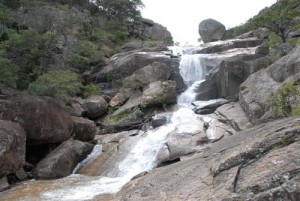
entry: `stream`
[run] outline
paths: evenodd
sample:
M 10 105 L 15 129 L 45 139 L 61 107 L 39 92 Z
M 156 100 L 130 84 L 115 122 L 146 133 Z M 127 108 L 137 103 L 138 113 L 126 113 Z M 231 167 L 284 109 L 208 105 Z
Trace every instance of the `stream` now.
M 202 115 L 196 115 L 192 109 L 191 103 L 195 100 L 196 95 L 195 90 L 200 83 L 204 81 L 207 71 L 206 64 L 206 60 L 222 57 L 230 57 L 237 54 L 244 54 L 244 50 L 231 51 L 223 54 L 191 54 L 193 48 L 186 48 L 172 47 L 172 52 L 181 54 L 180 69 L 180 73 L 188 87 L 183 93 L 178 96 L 177 104 L 174 108 L 169 123 L 155 129 L 151 129 L 141 136 L 138 136 L 138 140 L 135 142 L 127 155 L 116 167 L 108 171 L 105 175 L 91 176 L 76 174 L 76 170 L 88 164 L 92 160 L 101 155 L 102 149 L 102 145 L 97 145 L 87 159 L 86 159 L 75 169 L 74 174 L 64 178 L 56 180 L 44 181 L 28 181 L 10 190 L 5 192 L 0 196 L 0 200 L 4 200 L 8 201 L 12 200 L 31 201 L 39 200 L 58 201 L 66 201 L 87 200 L 101 194 L 112 194 L 116 193 L 135 176 L 142 172 L 149 171 L 155 168 L 158 164 L 157 156 L 159 151 L 165 144 L 171 132 L 181 130 L 181 132 L 197 132 L 204 119 Z M 253 50 L 249 49 L 249 54 L 253 54 Z M 213 134 L 209 137 L 213 138 Z

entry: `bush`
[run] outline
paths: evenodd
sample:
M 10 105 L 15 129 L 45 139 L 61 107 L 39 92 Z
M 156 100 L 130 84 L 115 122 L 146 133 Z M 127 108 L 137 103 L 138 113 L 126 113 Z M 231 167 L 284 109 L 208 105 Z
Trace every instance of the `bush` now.
M 81 91 L 82 84 L 81 83 L 77 74 L 73 72 L 66 70 L 59 70 L 55 71 L 51 71 L 40 76 L 38 78 L 34 83 L 29 84 L 28 91 L 31 93 L 38 95 L 45 96 L 49 96 L 54 98 L 59 101 L 67 102 L 70 97 L 75 95 Z
M 0 89 L 6 88 L 7 87 L 16 88 L 16 84 L 17 78 L 16 74 L 12 68 L 8 59 L 2 58 L 0 56 Z
M 99 95 L 101 91 L 98 85 L 93 84 L 89 84 L 83 87 L 83 92 L 82 94 L 83 98 L 87 98 L 88 96 L 95 95 Z
M 268 99 L 268 104 L 274 113 L 279 116 L 283 116 L 287 117 L 292 115 L 293 114 L 293 110 L 298 108 L 299 104 L 299 100 L 300 92 L 299 87 L 291 83 L 285 83 L 282 88 L 279 88 L 275 93 L 271 93 Z

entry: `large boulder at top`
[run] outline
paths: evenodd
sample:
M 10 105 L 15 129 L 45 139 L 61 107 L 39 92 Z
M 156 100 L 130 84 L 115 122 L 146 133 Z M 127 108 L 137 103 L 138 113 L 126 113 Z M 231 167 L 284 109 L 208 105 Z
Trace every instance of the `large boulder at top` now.
M 199 33 L 203 42 L 205 43 L 210 42 L 221 40 L 223 40 L 225 39 L 226 29 L 224 25 L 217 21 L 213 19 L 207 19 L 200 22 L 199 27 Z
M 214 143 L 200 152 L 183 160 L 164 167 L 158 168 L 144 176 L 131 181 L 123 187 L 121 191 L 116 195 L 116 200 L 189 200 L 193 201 L 200 200 L 225 200 L 229 201 L 246 200 L 260 201 L 265 200 L 299 200 L 299 185 L 300 177 L 299 173 L 300 159 L 299 151 L 300 145 L 299 139 L 300 132 L 299 117 L 286 119 L 269 123 L 270 124 L 259 125 L 251 129 L 243 131 Z
M 125 78 L 124 83 L 124 87 L 128 87 L 134 89 L 143 88 L 149 84 L 156 81 L 165 81 L 169 79 L 170 73 L 169 67 L 166 64 L 158 62 L 155 62 L 151 64 L 134 72 L 131 76 Z
M 25 162 L 25 152 L 26 136 L 25 132 L 22 127 L 15 123 L 14 123 L 7 121 L 0 120 L 0 178 L 9 174 L 14 173 L 17 171 L 21 168 L 22 168 Z
M 49 97 L 40 97 L 21 92 L 14 92 L 16 93 L 4 95 L 2 100 L 0 98 L 0 113 L 1 119 L 6 120 L 12 121 L 20 124 L 24 129 L 26 133 L 27 144 L 37 144 L 58 143 L 62 142 L 70 138 L 73 128 L 74 123 L 68 113 L 53 99 Z
M 105 99 L 101 96 L 91 96 L 87 98 L 82 105 L 82 106 L 85 110 L 86 111 L 85 116 L 89 118 L 90 119 L 94 119 L 100 117 L 107 112 L 108 104 Z
M 97 131 L 95 122 L 81 117 L 72 117 L 73 122 L 74 120 L 73 138 L 74 139 L 82 141 L 89 141 L 93 140 L 96 134 L 96 130 Z
M 113 56 L 107 66 L 102 69 L 97 75 L 97 77 L 96 81 L 99 83 L 104 83 L 108 82 L 112 83 L 113 87 L 118 87 L 122 86 L 122 82 L 124 78 L 128 76 L 133 74 L 135 71 L 155 62 L 159 62 L 165 64 L 170 67 L 171 61 L 170 57 L 165 55 L 165 54 L 157 52 L 128 52 L 126 53 L 121 53 Z
M 239 100 L 242 107 L 244 111 L 245 111 L 251 122 L 256 123 L 264 120 L 272 116 L 269 110 L 267 102 L 269 95 L 283 85 L 284 82 L 288 80 L 293 81 L 293 79 L 300 80 L 300 56 L 299 58 L 300 50 L 300 45 L 291 52 L 277 61 L 267 68 L 259 71 L 251 75 L 240 87 Z
M 39 162 L 34 170 L 34 177 L 37 179 L 54 179 L 64 177 L 70 175 L 78 163 L 85 159 L 88 154 L 93 150 L 93 145 L 91 144 L 75 140 L 68 140 L 63 143 L 55 149 L 41 161 Z

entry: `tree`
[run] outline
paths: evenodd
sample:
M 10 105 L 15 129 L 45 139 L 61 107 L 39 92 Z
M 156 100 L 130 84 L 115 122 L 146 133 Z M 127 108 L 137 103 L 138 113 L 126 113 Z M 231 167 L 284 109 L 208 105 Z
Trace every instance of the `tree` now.
M 140 9 L 144 6 L 141 0 L 96 0 L 96 4 L 98 5 L 100 9 L 105 15 L 108 19 L 115 19 L 124 24 L 135 21 L 141 17 Z
M 296 24 L 295 20 L 294 19 L 295 17 L 300 15 L 299 9 L 300 3 L 298 0 L 281 0 L 267 9 L 262 10 L 258 16 L 253 19 L 257 24 L 259 26 L 264 27 L 268 29 L 272 32 L 279 36 L 284 44 L 286 41 L 287 37 L 289 33 Z

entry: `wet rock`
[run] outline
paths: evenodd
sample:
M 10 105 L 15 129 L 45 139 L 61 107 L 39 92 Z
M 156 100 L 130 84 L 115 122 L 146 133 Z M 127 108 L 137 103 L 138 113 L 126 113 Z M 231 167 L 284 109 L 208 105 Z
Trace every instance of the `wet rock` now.
M 0 120 L 0 178 L 5 176 L 9 174 L 15 173 L 17 171 L 24 165 L 25 161 L 25 150 L 26 136 L 25 132 L 22 127 L 15 123 L 14 123 L 7 121 Z
M 0 100 L 0 112 L 3 120 L 7 120 L 15 122 L 20 124 L 24 129 L 26 133 L 27 144 L 36 144 L 55 143 L 59 143 L 66 140 L 70 138 L 72 131 L 73 127 L 73 123 L 69 115 L 54 99 L 47 97 L 40 97 L 34 96 L 23 92 L 19 92 L 12 96 L 7 96 L 8 100 Z
M 199 27 L 199 33 L 201 38 L 204 43 L 216 41 L 225 39 L 226 29 L 224 25 L 217 21 L 213 19 L 207 19 L 200 22 Z
M 95 122 L 81 117 L 72 117 L 74 124 L 73 135 L 72 133 L 73 139 L 74 139 L 82 141 L 89 141 L 93 140 L 96 134 L 96 130 L 97 131 Z
M 217 100 L 201 101 L 196 101 L 191 104 L 195 107 L 193 109 L 196 114 L 210 114 L 214 112 L 217 108 L 229 102 L 225 99 L 215 99 Z
M 34 177 L 37 179 L 55 179 L 67 176 L 71 174 L 76 165 L 84 159 L 93 149 L 93 145 L 91 144 L 75 140 L 68 140 L 63 143 L 55 149 L 41 161 L 37 165 L 34 170 Z
M 297 153 L 299 149 L 300 123 L 300 118 L 290 118 L 259 125 L 250 129 L 243 131 L 214 143 L 209 147 L 187 159 L 176 163 L 156 169 L 138 180 L 138 182 L 132 181 L 128 184 L 117 194 L 117 198 L 121 199 L 140 200 L 158 200 L 162 199 L 169 200 L 259 200 L 297 200 L 299 196 L 299 165 L 300 159 Z M 147 197 L 143 197 L 146 192 Z
M 100 96 L 91 96 L 87 98 L 82 105 L 82 106 L 85 110 L 86 111 L 85 115 L 90 119 L 94 119 L 100 117 L 107 112 L 108 105 L 104 98 Z
M 169 123 L 170 119 L 172 115 L 172 113 L 161 113 L 163 114 L 158 114 L 152 117 L 151 121 L 151 125 L 154 129 L 155 128 L 159 127 L 167 123 Z

